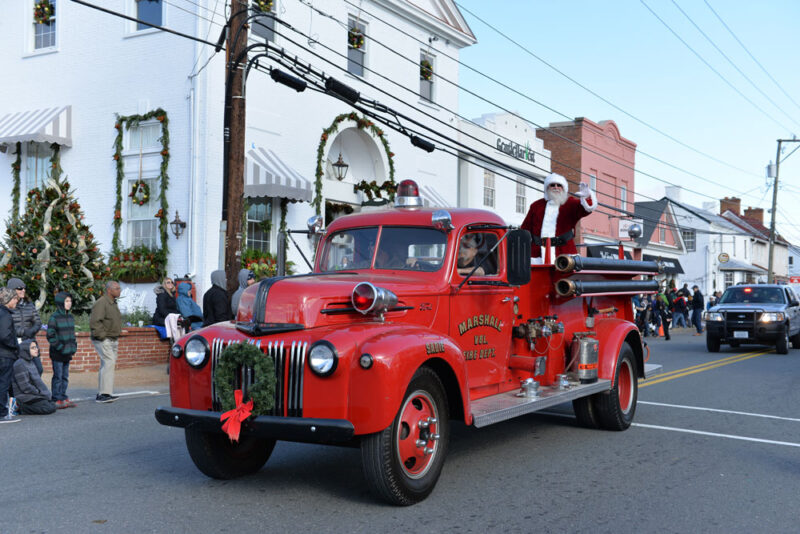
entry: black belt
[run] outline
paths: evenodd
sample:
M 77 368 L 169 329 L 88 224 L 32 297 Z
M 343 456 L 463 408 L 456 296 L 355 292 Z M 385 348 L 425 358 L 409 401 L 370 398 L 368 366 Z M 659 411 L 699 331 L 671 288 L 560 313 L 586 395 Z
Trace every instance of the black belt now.
M 556 237 L 550 238 L 550 245 L 557 247 L 566 245 L 568 242 L 574 238 L 574 230 L 571 230 L 561 235 Z M 532 236 L 532 241 L 534 245 L 539 246 L 544 246 L 547 238 L 536 236 Z

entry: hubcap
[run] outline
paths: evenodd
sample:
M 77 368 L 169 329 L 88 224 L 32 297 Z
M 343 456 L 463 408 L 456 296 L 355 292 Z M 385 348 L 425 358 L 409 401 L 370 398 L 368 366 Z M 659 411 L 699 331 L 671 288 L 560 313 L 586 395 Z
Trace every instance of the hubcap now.
M 622 412 L 626 414 L 629 413 L 633 403 L 633 396 L 634 388 L 633 379 L 634 379 L 630 364 L 627 360 L 623 360 L 620 364 L 620 367 L 618 375 L 618 393 L 620 408 Z
M 426 474 L 439 450 L 438 441 L 439 414 L 436 405 L 431 397 L 426 391 L 418 390 L 411 394 L 406 400 L 401 409 L 395 437 L 397 454 L 400 465 L 407 476 L 411 478 L 420 478 Z

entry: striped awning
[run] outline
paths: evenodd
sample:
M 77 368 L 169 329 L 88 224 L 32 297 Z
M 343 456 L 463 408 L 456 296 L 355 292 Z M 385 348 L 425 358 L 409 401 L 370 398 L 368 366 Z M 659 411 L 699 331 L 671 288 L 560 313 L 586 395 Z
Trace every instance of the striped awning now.
M 292 200 L 310 202 L 313 197 L 313 190 L 312 183 L 286 164 L 271 150 L 258 147 L 248 151 L 246 155 L 245 170 L 244 196 L 252 198 L 259 197 L 271 197 L 286 198 Z
M 432 186 L 420 185 L 420 195 L 423 200 L 423 205 L 427 207 L 440 207 L 442 208 L 451 207 L 451 203 L 447 202 Z
M 9 113 L 0 118 L 0 143 L 9 145 L 18 142 L 32 142 L 55 143 L 68 147 L 72 147 L 71 132 L 71 104 L 67 106 Z

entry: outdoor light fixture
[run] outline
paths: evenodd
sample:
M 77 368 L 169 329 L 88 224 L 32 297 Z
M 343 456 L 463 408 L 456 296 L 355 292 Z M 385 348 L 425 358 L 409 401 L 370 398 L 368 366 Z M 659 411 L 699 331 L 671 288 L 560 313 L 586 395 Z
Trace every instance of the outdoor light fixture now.
M 332 163 L 337 180 L 342 181 L 346 176 L 349 165 L 343 161 L 342 155 L 340 151 L 338 159 L 335 163 Z
M 186 227 L 186 222 L 182 221 L 179 216 L 177 209 L 176 212 L 175 219 L 169 224 L 177 240 L 182 235 Z

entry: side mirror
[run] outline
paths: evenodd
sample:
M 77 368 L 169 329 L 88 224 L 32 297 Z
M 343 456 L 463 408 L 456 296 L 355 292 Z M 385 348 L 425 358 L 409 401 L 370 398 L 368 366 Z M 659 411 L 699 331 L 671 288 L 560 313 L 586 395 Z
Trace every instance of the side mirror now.
M 800 306 L 800 301 L 794 300 L 793 299 L 790 303 L 791 308 L 792 307 L 795 307 Z
M 513 286 L 519 286 L 524 285 L 530 282 L 531 274 L 531 234 L 526 230 L 519 229 L 510 231 L 506 239 L 507 243 L 507 271 L 508 283 Z
M 323 229 L 324 223 L 322 217 L 319 215 L 314 215 L 308 219 L 307 224 L 308 231 L 309 237 L 315 234 L 319 234 L 323 233 Z

